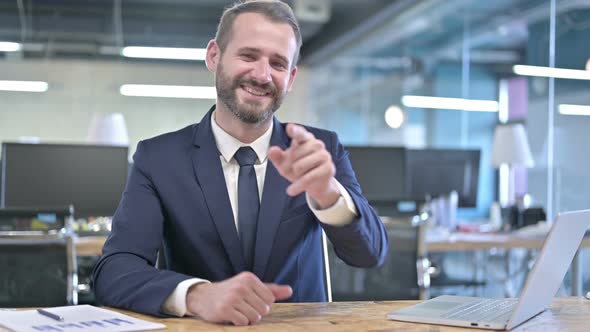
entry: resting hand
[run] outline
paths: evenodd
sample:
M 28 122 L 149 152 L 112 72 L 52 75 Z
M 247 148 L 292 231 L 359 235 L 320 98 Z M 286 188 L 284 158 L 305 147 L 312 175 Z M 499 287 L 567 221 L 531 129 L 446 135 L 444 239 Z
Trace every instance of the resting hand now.
M 202 283 L 192 286 L 187 293 L 187 310 L 192 314 L 210 322 L 221 323 L 231 322 L 235 325 L 246 325 L 257 322 L 270 312 L 270 305 L 276 301 L 289 298 L 292 294 L 292 290 L 290 286 L 263 283 L 253 274 L 249 272 L 243 272 L 222 282 L 212 283 Z
M 305 192 L 318 203 L 321 209 L 332 206 L 341 196 L 335 181 L 335 167 L 330 154 L 326 149 L 324 143 L 315 137 L 303 127 L 295 124 L 288 124 L 286 130 L 288 136 L 292 139 L 291 146 L 284 151 L 280 147 L 274 146 L 269 149 L 268 157 L 281 175 L 292 183 L 287 189 L 287 193 L 292 197 Z

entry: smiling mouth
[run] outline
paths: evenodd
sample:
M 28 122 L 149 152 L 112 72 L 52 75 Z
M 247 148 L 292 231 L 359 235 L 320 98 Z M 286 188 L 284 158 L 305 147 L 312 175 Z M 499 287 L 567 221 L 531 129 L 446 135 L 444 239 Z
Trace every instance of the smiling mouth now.
M 270 94 L 270 92 L 253 88 L 248 86 L 241 85 L 241 88 L 248 93 L 254 96 L 261 97 L 269 96 Z

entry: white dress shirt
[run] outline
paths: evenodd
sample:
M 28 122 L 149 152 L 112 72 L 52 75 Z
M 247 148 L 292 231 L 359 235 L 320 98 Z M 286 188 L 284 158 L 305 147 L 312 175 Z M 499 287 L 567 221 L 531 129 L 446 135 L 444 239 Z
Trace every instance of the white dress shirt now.
M 267 156 L 273 128 L 273 121 L 267 131 L 260 137 L 250 144 L 243 143 L 223 130 L 215 121 L 215 112 L 213 112 L 211 120 L 212 130 L 220 156 L 221 163 L 236 227 L 239 228 L 238 215 L 238 183 L 239 165 L 233 157 L 237 150 L 243 146 L 250 146 L 255 152 L 257 156 L 257 161 L 254 166 L 256 174 L 259 196 L 261 201 L 268 160 Z M 350 223 L 358 213 L 349 192 L 336 180 L 341 196 L 333 206 L 320 210 L 318 204 L 306 194 L 307 203 L 314 214 L 322 223 L 333 225 L 345 225 Z M 198 283 L 210 281 L 204 279 L 192 278 L 179 283 L 175 289 L 162 305 L 163 312 L 180 317 L 188 314 L 186 306 L 186 297 L 189 288 Z

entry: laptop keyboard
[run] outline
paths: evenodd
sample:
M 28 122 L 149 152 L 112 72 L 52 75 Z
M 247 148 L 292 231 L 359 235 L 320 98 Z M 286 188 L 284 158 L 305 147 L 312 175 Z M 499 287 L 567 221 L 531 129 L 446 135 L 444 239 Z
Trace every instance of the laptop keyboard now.
M 507 321 L 517 303 L 517 299 L 481 299 L 481 300 L 456 307 L 442 316 L 443 318 L 459 320 L 466 320 L 474 322 L 478 322 L 483 321 L 488 322 L 503 321 Z

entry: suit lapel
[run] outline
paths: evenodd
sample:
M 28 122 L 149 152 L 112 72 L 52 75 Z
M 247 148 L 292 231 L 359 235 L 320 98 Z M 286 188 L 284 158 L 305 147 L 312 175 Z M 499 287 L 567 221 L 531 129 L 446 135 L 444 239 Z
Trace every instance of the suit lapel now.
M 287 180 L 280 175 L 270 160 L 268 160 L 266 174 L 257 226 L 257 232 L 254 265 L 254 272 L 258 277 L 262 279 L 266 270 L 273 243 L 275 239 L 275 235 L 281 220 L 280 220 L 285 205 L 289 198 L 286 193 L 286 189 L 289 184 Z M 271 146 L 280 146 L 284 151 L 288 146 L 288 138 L 280 122 L 274 117 L 273 132 L 271 138 Z
M 241 245 L 235 224 L 224 175 L 220 159 L 220 154 L 217 148 L 211 127 L 211 115 L 215 106 L 205 115 L 195 131 L 193 143 L 197 147 L 193 149 L 192 156 L 193 165 L 195 174 L 203 192 L 208 208 L 224 247 L 236 273 L 243 271 L 245 266 Z

